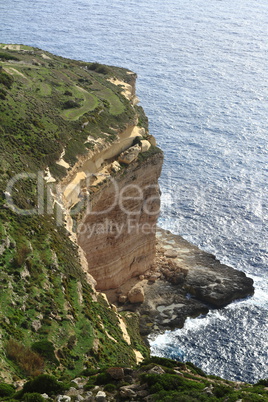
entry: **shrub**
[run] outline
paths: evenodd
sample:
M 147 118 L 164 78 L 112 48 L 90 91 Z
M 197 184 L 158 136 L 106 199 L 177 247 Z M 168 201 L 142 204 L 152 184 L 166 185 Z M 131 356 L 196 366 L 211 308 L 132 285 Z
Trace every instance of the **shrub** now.
M 213 392 L 214 394 L 217 398 L 221 398 L 226 396 L 232 392 L 232 389 L 226 385 L 222 384 L 216 384 L 214 387 Z
M 55 356 L 55 352 L 54 354 L 55 349 L 53 343 L 49 341 L 43 340 L 44 341 L 35 342 L 31 347 L 32 350 L 36 352 L 43 357 L 48 360 L 55 363 L 58 363 L 58 361 Z
M 5 71 L 0 70 L 0 83 L 2 84 L 9 89 L 10 89 L 14 80 L 13 81 L 13 77 L 4 72 Z
M 98 73 L 105 74 L 109 74 L 110 72 L 110 70 L 108 66 L 100 64 L 100 63 L 95 62 L 91 64 L 88 68 L 90 70 L 92 70 Z
M 63 106 L 63 110 L 64 109 L 79 108 L 80 107 L 79 103 L 73 100 L 69 100 L 65 102 L 64 101 L 62 108 Z
M 14 263 L 15 267 L 21 267 L 24 263 L 31 252 L 31 249 L 26 245 L 24 244 L 19 247 L 18 248 L 16 254 L 14 258 Z
M 43 374 L 24 384 L 23 389 L 23 393 L 47 393 L 49 396 L 64 391 L 66 387 L 65 387 L 63 383 L 58 382 L 56 378 L 52 376 L 45 374 Z
M 3 90 L 5 89 L 0 88 L 0 98 L 1 100 L 5 100 L 6 99 L 7 91 Z
M 242 400 L 246 402 L 262 402 L 267 400 L 264 395 L 253 394 L 249 393 L 239 392 L 235 392 L 233 393 L 228 395 L 228 399 L 226 398 L 223 400 L 228 400 L 228 402 L 237 402 L 238 400 Z
M 268 387 L 268 378 L 267 379 L 263 379 L 259 380 L 256 384 L 253 385 L 259 386 L 259 385 L 263 386 Z
M 149 374 L 142 376 L 143 380 L 143 382 L 147 382 L 150 388 L 150 391 L 154 392 L 158 392 L 162 390 L 175 390 L 184 385 L 184 379 L 178 376 L 167 374 L 162 374 L 161 376 L 157 374 Z
M 14 392 L 14 387 L 11 385 L 4 383 L 0 383 L 0 397 L 10 396 L 14 394 L 15 390 Z
M 75 335 L 71 335 L 68 340 L 67 346 L 69 350 L 73 349 L 73 348 L 75 345 L 76 341 L 76 337 Z
M 151 146 L 149 150 L 144 152 L 140 152 L 138 157 L 138 161 L 142 162 L 146 160 L 155 154 L 162 154 L 162 152 L 158 147 L 151 145 Z
M 90 390 L 95 387 L 96 377 L 97 376 L 92 376 L 94 377 L 90 377 L 84 388 L 86 391 L 89 390 Z
M 205 396 L 201 396 L 201 394 L 198 399 L 195 398 L 188 395 L 184 395 L 180 393 L 176 392 L 170 392 L 162 391 L 154 395 L 154 399 L 155 401 L 164 402 L 175 402 L 173 401 L 180 402 L 198 402 L 208 400 Z
M 107 73 L 108 75 L 110 71 L 108 67 L 106 66 L 103 66 L 99 67 L 96 71 L 96 72 L 106 75 Z
M 104 385 L 108 383 L 112 378 L 110 374 L 106 372 L 102 373 L 101 373 L 96 376 L 96 382 L 95 380 L 96 385 Z
M 91 85 L 92 83 L 92 81 L 86 78 L 80 78 L 77 80 L 81 83 L 87 83 L 85 84 Z
M 17 57 L 10 54 L 4 52 L 0 52 L 0 59 L 5 60 L 12 60 L 19 61 L 19 59 Z
M 89 67 L 88 65 L 88 69 L 94 71 L 98 69 L 100 66 L 101 68 L 101 64 L 96 62 L 92 63 Z
M 42 394 L 36 393 L 25 393 L 23 397 L 23 401 L 28 402 L 43 402 L 46 400 L 40 395 Z
M 146 365 L 151 363 L 163 366 L 169 368 L 173 368 L 179 365 L 177 361 L 166 358 L 155 356 L 153 356 L 148 359 L 145 359 L 142 363 L 142 365 Z
M 190 368 L 192 372 L 199 375 L 203 377 L 207 377 L 207 376 L 202 369 L 196 366 L 192 363 L 191 362 L 187 362 L 186 365 Z
M 98 374 L 99 370 L 97 369 L 87 368 L 83 370 L 81 374 L 81 375 L 90 377 L 91 376 Z
M 39 375 L 42 371 L 44 366 L 44 362 L 42 357 L 28 348 L 14 340 L 10 339 L 7 343 L 5 348 L 7 356 L 10 360 L 12 360 L 23 370 L 26 375 L 34 376 Z
M 179 390 L 183 391 L 184 390 L 196 390 L 201 391 L 205 386 L 205 385 L 194 381 L 190 381 L 183 378 L 179 376 L 170 374 L 164 374 L 160 375 L 156 374 L 145 374 L 141 376 L 143 383 L 148 383 L 150 390 L 150 392 L 154 393 L 159 392 L 163 390 L 168 391 Z
M 110 384 L 106 384 L 104 387 L 104 391 L 111 392 L 115 391 L 116 390 L 116 386 L 114 384 L 108 383 Z

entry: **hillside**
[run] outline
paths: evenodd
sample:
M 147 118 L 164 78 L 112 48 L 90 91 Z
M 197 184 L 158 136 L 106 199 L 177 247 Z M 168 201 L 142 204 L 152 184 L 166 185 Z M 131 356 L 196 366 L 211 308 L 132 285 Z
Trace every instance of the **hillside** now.
M 49 183 L 59 181 L 78 160 L 92 150 L 98 138 L 109 145 L 116 139 L 116 134 L 138 119 L 146 123 L 146 119 L 140 107 L 134 105 L 121 93 L 126 87 L 113 84 L 109 79 L 125 81 L 126 86 L 134 80 L 136 75 L 123 69 L 61 58 L 40 50 L 24 46 L 0 45 L 0 52 L 0 154 L 1 219 L 0 224 L 1 241 L 0 252 L 1 275 L 0 314 L 0 369 L 2 379 L 11 379 L 14 375 L 19 377 L 32 374 L 43 369 L 56 373 L 65 372 L 75 375 L 86 366 L 93 367 L 116 363 L 128 366 L 136 362 L 135 348 L 147 355 L 147 351 L 138 335 L 138 324 L 136 318 L 129 315 L 125 321 L 131 321 L 133 337 L 128 341 L 124 340 L 119 317 L 101 294 L 96 294 L 87 275 L 81 268 L 77 245 L 70 238 L 70 234 L 63 225 L 57 222 L 57 206 L 49 201 Z M 9 350 L 14 343 L 24 356 L 32 349 L 42 354 L 44 360 L 38 368 L 15 356 Z M 9 183 L 11 190 L 6 190 Z M 35 343 L 42 342 L 41 346 Z

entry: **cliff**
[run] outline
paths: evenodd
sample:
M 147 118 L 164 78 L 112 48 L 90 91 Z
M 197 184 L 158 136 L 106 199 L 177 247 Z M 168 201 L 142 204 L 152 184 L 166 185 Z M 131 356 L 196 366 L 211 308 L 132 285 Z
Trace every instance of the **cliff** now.
M 158 179 L 160 174 L 162 158 L 161 154 L 157 153 L 145 160 L 132 163 L 126 170 L 116 177 L 116 189 L 113 182 L 108 184 L 98 193 L 93 196 L 91 213 L 85 214 L 80 222 L 80 233 L 78 233 L 78 243 L 84 251 L 88 262 L 89 271 L 97 282 L 96 288 L 102 290 L 116 288 L 133 276 L 141 275 L 150 268 L 154 261 L 155 255 L 155 233 L 160 201 L 159 200 Z
M 62 204 L 67 225 L 74 240 L 79 246 L 85 258 L 87 270 L 96 282 L 96 290 L 106 290 L 118 287 L 132 277 L 142 274 L 150 268 L 154 261 L 155 255 L 155 231 L 160 208 L 160 195 L 158 181 L 161 171 L 163 159 L 162 152 L 156 147 L 154 138 L 146 133 L 146 128 L 135 125 L 130 125 L 121 132 L 117 133 L 115 140 L 109 145 L 99 141 L 89 153 L 75 165 L 61 183 Z

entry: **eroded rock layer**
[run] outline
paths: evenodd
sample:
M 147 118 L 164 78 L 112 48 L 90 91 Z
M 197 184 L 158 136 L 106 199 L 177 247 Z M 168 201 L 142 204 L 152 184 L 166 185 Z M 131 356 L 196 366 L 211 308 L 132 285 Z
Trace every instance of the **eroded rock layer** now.
M 162 153 L 158 152 L 149 156 L 144 161 L 138 160 L 117 173 L 114 177 L 101 187 L 101 191 L 91 194 L 91 206 L 85 213 L 77 228 L 77 237 L 78 243 L 84 251 L 88 262 L 89 272 L 97 282 L 97 289 L 105 290 L 117 287 L 133 276 L 144 273 L 153 263 L 155 255 L 155 232 L 157 219 L 159 214 L 160 198 L 158 180 L 161 170 L 163 158 Z

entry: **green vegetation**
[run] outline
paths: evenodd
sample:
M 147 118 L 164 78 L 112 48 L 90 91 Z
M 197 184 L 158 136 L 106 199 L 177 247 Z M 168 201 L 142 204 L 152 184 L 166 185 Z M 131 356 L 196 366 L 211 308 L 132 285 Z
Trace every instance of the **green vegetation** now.
M 112 76 L 127 82 L 130 78 L 125 69 L 105 66 L 62 58 L 32 47 L 1 44 L 0 49 L 0 281 L 1 285 L 0 300 L 0 372 L 8 370 L 9 377 L 27 378 L 36 376 L 43 372 L 58 375 L 78 375 L 86 366 L 88 370 L 117 363 L 127 367 L 135 364 L 136 360 L 132 347 L 148 352 L 141 338 L 133 330 L 131 348 L 123 339 L 117 315 L 101 296 L 96 302 L 80 265 L 77 250 L 63 226 L 54 224 L 58 212 L 51 216 L 46 203 L 50 188 L 41 180 L 44 196 L 44 208 L 38 200 L 38 184 L 40 180 L 38 173 L 49 167 L 51 173 L 57 180 L 67 174 L 67 170 L 57 163 L 64 148 L 65 152 L 64 160 L 73 166 L 80 155 L 87 153 L 91 144 L 86 142 L 89 135 L 96 139 L 100 137 L 111 143 L 116 139 L 116 134 L 135 121 L 137 112 L 121 93 L 122 89 L 107 80 Z M 11 195 L 15 205 L 14 212 L 7 208 L 5 192 L 9 181 L 18 173 L 24 176 L 15 182 Z M 18 208 L 30 211 L 22 216 L 16 213 Z M 40 213 L 36 215 L 29 212 L 35 208 Z
M 52 396 L 60 393 L 67 389 L 67 387 L 64 383 L 60 382 L 53 376 L 42 374 L 31 380 L 25 383 L 22 390 L 18 393 L 19 398 L 23 397 L 23 400 L 30 401 L 35 401 L 37 402 L 41 399 L 38 399 L 40 394 L 46 393 L 47 395 Z
M 108 66 L 100 64 L 100 63 L 95 62 L 90 65 L 89 65 L 88 69 L 104 75 L 111 73 L 111 69 Z
M 1 69 L 0 72 L 0 84 L 1 84 L 5 87 L 9 89 L 11 88 L 13 82 L 13 78 L 9 75 L 3 71 Z
M 121 93 L 122 89 L 110 83 L 107 79 L 118 74 L 120 79 L 130 80 L 126 70 L 114 67 L 107 67 L 104 75 L 104 66 L 66 59 L 46 53 L 46 58 L 43 57 L 44 52 L 38 49 L 21 47 L 19 51 L 6 49 L 0 53 L 0 122 L 1 129 L 0 144 L 0 156 L 6 165 L 12 165 L 14 173 L 21 172 L 27 165 L 30 172 L 34 169 L 44 169 L 48 164 L 56 177 L 61 177 L 64 172 L 56 163 L 63 149 L 66 148 L 66 161 L 72 165 L 77 161 L 77 156 L 86 153 L 88 149 L 85 143 L 89 135 L 101 136 L 103 132 L 114 132 L 122 130 L 128 124 L 134 121 L 136 111 Z M 82 131 L 81 128 L 84 122 L 88 122 Z M 112 136 L 108 139 L 113 141 L 116 136 Z
M 82 96 L 82 105 L 80 108 L 80 104 L 76 101 L 72 100 L 68 100 L 63 104 L 63 108 L 68 110 L 65 110 L 61 113 L 62 117 L 66 118 L 68 120 L 76 120 L 78 119 L 86 113 L 93 110 L 97 107 L 99 103 L 98 99 L 95 95 L 88 92 L 82 88 L 77 87 L 73 87 L 72 89 L 72 93 L 76 94 L 78 99 Z
M 149 364 L 159 365 L 163 366 L 167 368 L 172 368 L 176 367 L 182 363 L 180 363 L 174 360 L 166 358 L 156 356 L 152 356 L 152 357 L 145 359 L 141 364 L 141 366 L 146 366 Z M 184 366 L 186 365 L 182 364 L 184 368 Z
M 267 390 L 264 385 L 252 385 L 227 381 L 220 378 L 210 378 L 194 374 L 200 370 L 192 364 L 179 362 L 159 357 L 152 357 L 132 369 L 119 366 L 92 370 L 88 369 L 81 372 L 79 378 L 83 385 L 81 393 L 83 398 L 89 390 L 95 395 L 99 390 L 103 390 L 111 401 L 133 400 L 144 401 L 150 395 L 150 400 L 155 401 L 214 402 L 218 401 L 227 402 L 235 402 L 239 400 L 246 402 L 268 401 Z M 58 379 L 54 376 L 42 374 L 25 383 L 22 389 L 16 392 L 12 386 L 4 383 L 0 384 L 0 396 L 11 402 L 18 400 L 34 402 L 42 401 L 42 394 L 46 392 L 54 401 L 56 395 L 68 393 L 71 388 L 81 390 L 81 386 L 77 386 L 75 382 L 65 378 Z M 191 378 L 188 377 L 191 372 Z
M 9 52 L 0 52 L 0 59 L 3 60 L 13 60 L 18 61 L 21 60 Z
M 264 379 L 259 380 L 257 384 L 255 385 L 259 386 L 263 386 L 268 387 L 268 378 Z
M 156 154 L 162 153 L 162 152 L 158 147 L 151 145 L 150 149 L 147 151 L 143 152 L 138 155 L 138 159 L 141 163 L 142 162 L 146 160 Z
M 14 387 L 12 385 L 3 383 L 0 383 L 0 397 L 5 397 L 13 395 L 15 391 Z
M 40 395 L 42 394 L 36 393 L 25 393 L 23 396 L 23 401 L 26 402 L 45 402 L 45 399 Z
M 77 251 L 62 227 L 58 227 L 56 231 L 53 220 L 39 216 L 27 217 L 18 216 L 9 211 L 2 210 L 0 215 L 2 239 L 8 239 L 8 246 L 0 257 L 0 275 L 2 291 L 0 295 L 1 312 L 0 316 L 2 339 L 5 353 L 3 358 L 13 372 L 20 376 L 37 375 L 44 369 L 58 373 L 63 370 L 73 375 L 82 371 L 85 365 L 89 368 L 101 367 L 118 362 L 122 365 L 131 365 L 135 363 L 135 357 L 133 352 L 122 338 L 122 334 L 116 314 L 111 310 L 103 298 L 99 297 L 98 301 L 93 302 L 91 289 L 85 279 L 78 262 Z M 133 339 L 133 347 L 146 350 L 138 334 Z M 79 287 L 81 288 L 83 303 L 80 302 Z M 93 344 L 95 339 L 99 340 L 98 345 Z
M 41 341 L 35 342 L 31 347 L 32 350 L 37 353 L 44 358 L 48 360 L 57 364 L 58 362 L 55 356 L 55 348 L 53 343 L 49 341 L 43 340 Z
M 267 392 L 263 386 L 245 384 L 241 383 L 240 384 L 218 378 L 210 379 L 197 367 L 190 363 L 182 363 L 159 357 L 153 357 L 143 362 L 139 372 L 141 384 L 148 384 L 148 393 L 152 396 L 152 400 L 157 401 L 182 401 L 186 402 L 190 401 L 194 402 L 205 401 L 211 402 L 218 401 L 234 402 L 241 399 L 243 402 L 252 401 L 268 401 L 268 396 Z M 150 370 L 157 365 L 163 370 L 163 374 L 156 374 L 150 373 Z M 189 372 L 192 375 L 189 377 Z M 172 367 L 173 373 L 171 371 Z
M 28 348 L 11 338 L 7 342 L 5 348 L 7 357 L 18 365 L 22 371 L 26 376 L 33 376 L 38 375 L 42 372 L 44 364 L 42 357 Z

